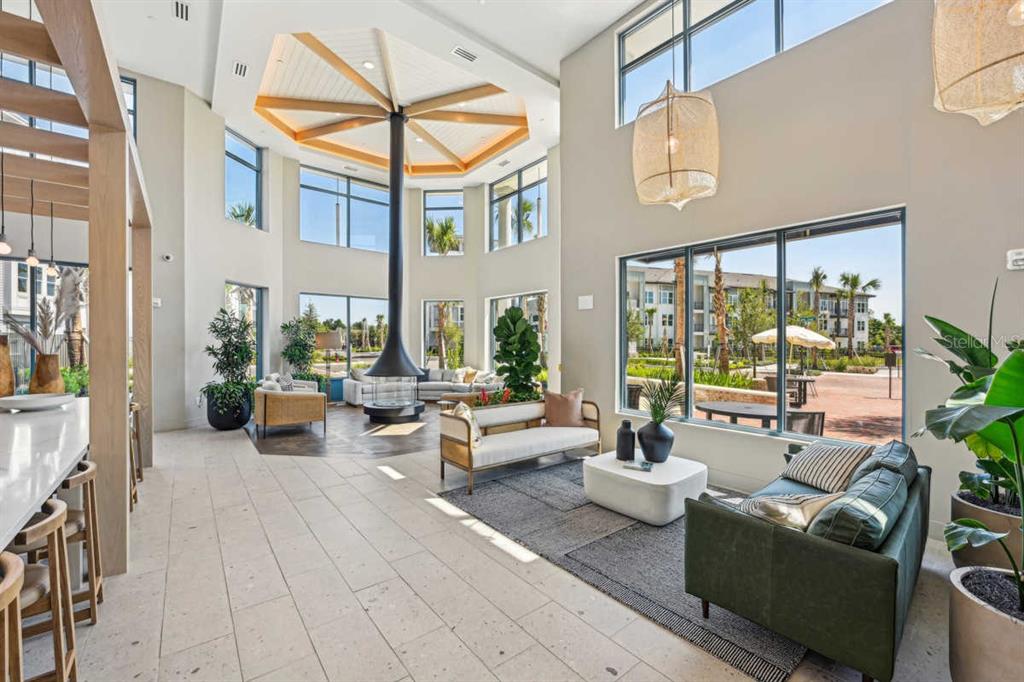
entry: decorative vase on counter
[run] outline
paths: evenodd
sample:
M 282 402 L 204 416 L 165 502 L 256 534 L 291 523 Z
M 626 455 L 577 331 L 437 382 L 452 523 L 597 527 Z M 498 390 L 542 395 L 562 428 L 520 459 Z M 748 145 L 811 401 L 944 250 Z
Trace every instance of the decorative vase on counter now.
M 654 463 L 663 463 L 668 459 L 674 440 L 674 433 L 662 423 L 650 422 L 636 431 L 642 453 L 647 461 Z
M 35 367 L 30 380 L 29 389 L 29 394 L 60 393 L 65 393 L 65 385 L 60 370 L 59 356 L 55 354 L 38 354 L 36 358 Z
M 621 425 L 617 431 L 616 452 L 616 459 L 622 461 L 632 461 L 635 457 L 635 449 L 636 445 L 635 438 L 635 434 L 631 427 L 631 420 L 622 420 Z
M 15 378 L 13 370 L 8 339 L 7 335 L 0 335 L 0 397 L 5 397 L 13 395 L 15 390 Z

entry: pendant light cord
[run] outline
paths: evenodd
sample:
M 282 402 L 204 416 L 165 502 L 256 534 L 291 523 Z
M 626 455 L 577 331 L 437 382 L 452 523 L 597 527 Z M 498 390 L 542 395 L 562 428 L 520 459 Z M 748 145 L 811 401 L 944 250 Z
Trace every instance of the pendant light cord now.
M 50 242 L 51 246 L 50 263 L 51 266 L 54 265 L 54 211 L 53 200 L 50 203 Z
M 30 253 L 34 252 L 34 180 L 30 180 L 30 234 L 31 238 L 30 249 Z
M 4 237 L 6 232 L 5 217 L 5 200 L 4 196 L 5 192 L 5 171 L 4 167 L 5 159 L 5 152 L 0 150 L 0 237 Z

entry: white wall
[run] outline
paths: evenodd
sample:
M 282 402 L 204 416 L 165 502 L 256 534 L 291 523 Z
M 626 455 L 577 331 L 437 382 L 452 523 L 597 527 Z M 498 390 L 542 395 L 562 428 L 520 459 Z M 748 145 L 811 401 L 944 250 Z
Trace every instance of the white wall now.
M 617 334 L 617 256 L 895 205 L 906 205 L 906 347 L 933 345 L 921 316 L 934 313 L 984 336 L 989 296 L 994 278 L 1001 275 L 995 334 L 1007 336 L 1024 329 L 1024 273 L 1005 271 L 1005 250 L 1024 247 L 1024 110 L 985 129 L 966 116 L 942 114 L 933 109 L 930 40 L 932 3 L 899 0 L 711 87 L 718 111 L 721 143 L 720 187 L 716 197 L 692 202 L 681 213 L 670 207 L 641 206 L 635 196 L 631 165 L 632 125 L 615 129 L 615 31 L 609 28 L 563 61 L 561 66 L 562 294 L 572 304 L 578 295 L 594 294 L 594 310 L 579 311 L 569 304 L 562 311 L 564 385 L 581 387 L 604 408 L 603 439 L 610 446 L 616 428 Z M 690 424 L 674 424 L 676 454 L 707 462 L 713 482 L 751 491 L 775 477 L 781 468 L 785 439 Z M 927 437 L 911 441 L 920 461 L 934 468 L 931 516 L 935 532 L 948 517 L 948 494 L 957 487 L 957 472 L 972 465 L 965 448 Z M 906 370 L 906 433 L 921 427 L 924 410 L 942 401 L 956 381 L 938 366 L 909 355 Z

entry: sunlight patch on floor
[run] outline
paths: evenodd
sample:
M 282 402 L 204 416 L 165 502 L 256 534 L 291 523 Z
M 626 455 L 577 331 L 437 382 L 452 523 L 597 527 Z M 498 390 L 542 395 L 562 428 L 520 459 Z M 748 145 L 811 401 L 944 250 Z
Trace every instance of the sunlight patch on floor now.
M 400 480 L 406 478 L 403 474 L 391 467 L 387 465 L 378 465 L 377 469 L 393 480 Z
M 425 422 L 409 422 L 411 423 L 385 425 L 366 433 L 375 437 L 382 436 L 386 436 L 390 437 L 411 435 L 425 426 Z
M 426 498 L 426 502 L 430 504 L 447 515 L 456 518 L 463 518 L 468 516 L 468 514 L 460 509 L 440 498 Z
M 461 521 L 462 524 L 476 533 L 489 540 L 492 545 L 508 554 L 521 563 L 529 563 L 539 558 L 538 555 L 482 522 L 474 518 L 470 518 Z

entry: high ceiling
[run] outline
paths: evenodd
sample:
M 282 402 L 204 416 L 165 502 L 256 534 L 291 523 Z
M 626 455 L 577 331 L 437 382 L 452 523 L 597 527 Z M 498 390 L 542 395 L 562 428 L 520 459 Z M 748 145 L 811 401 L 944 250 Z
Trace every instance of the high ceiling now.
M 526 116 L 529 138 L 468 170 L 458 181 L 461 186 L 491 181 L 505 173 L 508 165 L 523 165 L 545 154 L 559 139 L 558 62 L 638 4 L 639 0 L 548 0 L 542 3 L 511 0 L 349 0 L 329 3 L 318 0 L 259 1 L 185 0 L 187 19 L 181 17 L 181 3 L 174 0 L 97 0 L 108 42 L 119 66 L 182 85 L 206 101 L 234 129 L 261 145 L 305 163 L 377 180 L 387 179 L 385 171 L 371 163 L 357 162 L 299 143 L 254 110 L 257 97 L 279 87 L 281 93 L 295 86 L 288 74 L 310 73 L 302 86 L 314 99 L 327 100 L 353 90 L 292 36 L 307 31 L 351 59 L 350 63 L 380 91 L 387 94 L 376 33 L 383 32 L 389 49 L 402 64 L 395 72 L 400 103 L 408 104 L 451 87 L 492 84 L 507 93 L 465 103 L 468 111 Z M 430 120 L 420 125 L 464 160 L 512 127 Z M 381 152 L 386 127 L 370 125 L 337 135 L 353 147 L 358 146 L 376 155 Z M 440 163 L 444 155 L 430 142 L 417 143 L 410 133 L 409 160 L 414 164 Z M 295 130 L 345 118 L 271 110 Z M 452 187 L 452 176 L 414 176 L 413 186 Z M 453 53 L 459 47 L 477 57 L 471 62 Z M 377 67 L 368 74 L 362 62 L 370 61 Z M 314 74 L 320 74 L 325 90 L 320 90 Z M 236 75 L 239 63 L 245 75 Z

